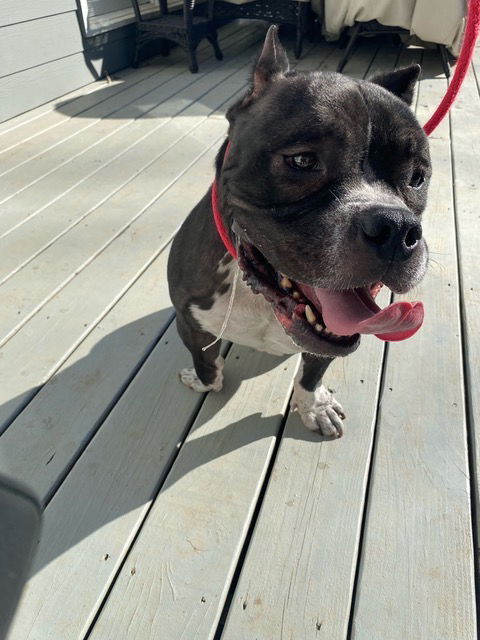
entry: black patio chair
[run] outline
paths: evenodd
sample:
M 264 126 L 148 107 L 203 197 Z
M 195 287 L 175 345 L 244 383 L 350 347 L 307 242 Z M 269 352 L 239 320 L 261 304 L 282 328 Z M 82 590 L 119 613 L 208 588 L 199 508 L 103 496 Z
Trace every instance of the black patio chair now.
M 194 15 L 195 0 L 183 0 L 183 11 L 182 15 L 169 12 L 167 0 L 160 0 L 158 12 L 151 12 L 142 14 L 138 0 L 131 0 L 135 14 L 136 26 L 135 52 L 134 56 L 133 67 L 137 67 L 139 51 L 145 44 L 159 39 L 171 41 L 181 46 L 188 53 L 190 62 L 189 68 L 192 73 L 196 73 L 198 69 L 195 49 L 204 37 L 211 43 L 217 59 L 222 60 L 223 56 L 218 43 L 216 30 L 213 20 L 213 10 L 214 0 L 208 0 L 207 17 L 201 17 Z M 167 54 L 169 50 L 162 46 L 162 53 Z
M 215 20 L 252 19 L 263 20 L 273 24 L 286 24 L 293 25 L 296 29 L 295 57 L 298 59 L 301 55 L 304 36 L 313 22 L 313 18 L 309 0 L 243 0 L 233 3 L 226 0 L 216 0 L 214 10 Z

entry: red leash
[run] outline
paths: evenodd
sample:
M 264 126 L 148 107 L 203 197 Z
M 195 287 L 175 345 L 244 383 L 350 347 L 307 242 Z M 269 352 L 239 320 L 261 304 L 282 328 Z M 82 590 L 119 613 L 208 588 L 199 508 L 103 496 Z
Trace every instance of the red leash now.
M 424 130 L 427 136 L 431 134 L 444 118 L 455 100 L 468 70 L 474 51 L 476 41 L 480 31 L 480 0 L 469 0 L 466 28 L 461 50 L 452 80 L 449 85 L 445 95 L 432 116 L 424 126 Z M 238 258 L 237 252 L 224 225 L 219 206 L 217 180 L 215 179 L 212 185 L 211 198 L 212 209 L 217 230 L 227 250 L 234 259 Z M 229 140 L 224 155 L 224 162 L 230 150 L 231 144 Z
M 460 54 L 455 69 L 454 75 L 445 95 L 433 115 L 424 126 L 425 135 L 430 135 L 433 131 L 440 123 L 448 112 L 451 106 L 455 100 L 468 70 L 474 51 L 476 41 L 480 31 L 480 0 L 470 0 L 468 5 L 467 22 L 464 38 Z

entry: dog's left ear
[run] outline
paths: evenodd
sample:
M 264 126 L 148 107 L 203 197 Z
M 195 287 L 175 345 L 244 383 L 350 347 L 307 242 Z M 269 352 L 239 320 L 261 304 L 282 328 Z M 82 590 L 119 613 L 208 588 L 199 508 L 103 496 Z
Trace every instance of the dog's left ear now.
M 254 69 L 253 78 L 252 97 L 256 97 L 262 93 L 268 84 L 275 76 L 285 74 L 289 69 L 289 62 L 286 52 L 281 43 L 278 36 L 278 26 L 272 25 L 267 32 L 262 51 Z
M 370 82 L 381 86 L 396 95 L 410 106 L 412 103 L 415 85 L 420 74 L 421 68 L 417 63 L 408 67 L 396 70 L 392 72 L 378 75 L 371 78 Z

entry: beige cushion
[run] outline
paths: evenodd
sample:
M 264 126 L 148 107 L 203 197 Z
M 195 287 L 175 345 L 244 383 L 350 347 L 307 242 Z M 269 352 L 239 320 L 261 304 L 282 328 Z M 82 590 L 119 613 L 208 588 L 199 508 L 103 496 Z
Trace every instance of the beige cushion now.
M 393 26 L 405 28 L 423 40 L 448 45 L 456 55 L 459 49 L 465 24 L 465 0 L 451 0 L 440 2 L 436 0 L 312 0 L 312 8 L 319 16 L 323 16 L 323 31 L 328 39 L 338 37 L 345 26 L 352 26 L 355 21 L 363 22 L 375 20 L 386 26 Z

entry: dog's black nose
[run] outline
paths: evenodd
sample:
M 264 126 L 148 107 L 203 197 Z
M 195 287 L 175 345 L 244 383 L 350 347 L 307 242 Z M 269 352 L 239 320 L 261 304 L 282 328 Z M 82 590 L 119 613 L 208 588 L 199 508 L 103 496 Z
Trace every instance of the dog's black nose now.
M 422 236 L 422 228 L 413 215 L 400 209 L 381 208 L 383 209 L 368 210 L 362 213 L 359 221 L 362 234 L 364 239 L 377 253 L 383 259 L 405 260 L 409 258 L 417 246 Z

